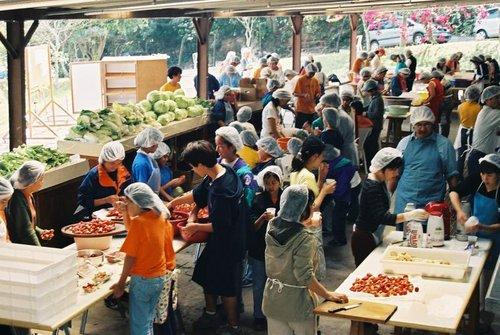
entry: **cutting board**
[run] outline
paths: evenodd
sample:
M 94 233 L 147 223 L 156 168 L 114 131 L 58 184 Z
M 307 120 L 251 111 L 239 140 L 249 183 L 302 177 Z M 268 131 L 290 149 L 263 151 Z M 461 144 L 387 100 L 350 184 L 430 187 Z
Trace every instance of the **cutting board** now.
M 315 314 L 324 316 L 333 317 L 344 318 L 355 321 L 374 323 L 383 323 L 387 322 L 397 309 L 397 306 L 393 305 L 351 299 L 350 298 L 348 304 L 343 304 L 327 301 L 321 304 L 313 310 Z M 362 303 L 362 305 L 356 308 L 346 311 L 341 311 L 334 313 L 329 313 L 328 310 L 339 308 L 347 305 L 351 305 L 356 303 Z

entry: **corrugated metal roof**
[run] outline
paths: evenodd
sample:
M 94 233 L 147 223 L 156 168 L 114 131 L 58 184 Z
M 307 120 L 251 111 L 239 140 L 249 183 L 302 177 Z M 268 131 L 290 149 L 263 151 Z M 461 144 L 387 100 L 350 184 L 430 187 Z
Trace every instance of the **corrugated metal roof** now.
M 327 15 L 358 13 L 371 9 L 394 10 L 408 9 L 437 6 L 472 5 L 491 3 L 491 1 L 477 0 L 335 0 L 302 0 L 298 1 L 286 0 L 158 0 L 138 0 L 134 1 L 126 0 L 0 0 L 0 19 L 6 19 L 19 17 L 32 18 L 120 18 L 153 17 L 206 16 L 222 17 L 243 16 L 310 14 L 329 14 Z

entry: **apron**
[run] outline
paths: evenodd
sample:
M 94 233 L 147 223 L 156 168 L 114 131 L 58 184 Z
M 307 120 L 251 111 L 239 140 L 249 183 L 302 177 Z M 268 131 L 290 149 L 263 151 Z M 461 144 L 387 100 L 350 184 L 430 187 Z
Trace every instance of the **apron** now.
M 488 226 L 497 223 L 499 218 L 499 211 L 500 209 L 497 204 L 498 188 L 497 188 L 494 199 L 487 197 L 484 195 L 479 193 L 479 188 L 481 187 L 482 183 L 481 183 L 476 192 L 474 196 L 473 215 L 478 218 L 480 223 Z M 476 235 L 481 238 L 485 238 L 491 240 L 493 244 L 487 264 L 493 263 L 493 267 L 498 257 L 500 248 L 500 232 L 492 233 L 488 232 L 478 231 Z
M 148 156 L 149 159 L 152 167 L 152 172 L 147 182 L 145 183 L 157 194 L 159 194 L 160 189 L 161 185 L 161 172 L 159 167 L 155 160 L 152 159 L 148 154 L 141 150 L 142 153 Z
M 465 145 L 468 149 L 472 143 L 472 134 L 473 128 L 467 128 L 460 124 L 457 133 L 454 143 L 454 147 L 455 149 L 459 149 L 463 147 L 465 143 Z

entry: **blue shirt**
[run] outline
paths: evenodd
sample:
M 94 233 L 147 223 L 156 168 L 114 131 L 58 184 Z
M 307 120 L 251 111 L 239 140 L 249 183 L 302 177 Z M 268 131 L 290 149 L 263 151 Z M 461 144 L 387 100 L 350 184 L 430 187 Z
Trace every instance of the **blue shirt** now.
M 230 75 L 223 73 L 219 78 L 219 82 L 221 86 L 228 85 L 226 86 L 233 87 L 239 87 L 240 79 L 241 81 L 241 76 L 237 73 Z
M 442 201 L 445 195 L 447 179 L 458 174 L 456 159 L 456 154 L 452 144 L 449 140 L 441 135 L 434 132 L 428 137 L 421 139 L 416 138 L 414 134 L 407 136 L 401 140 L 397 147 L 403 154 L 403 166 L 401 175 L 396 192 L 396 198 L 395 213 L 402 213 L 407 203 L 411 202 L 415 204 L 417 208 L 421 208 L 431 201 Z
M 152 159 L 144 153 L 138 151 L 132 165 L 132 177 L 134 182 L 140 182 L 147 183 L 153 171 Z
M 161 179 L 161 186 L 163 186 L 172 180 L 173 176 L 173 173 L 170 167 L 165 165 L 160 167 Z M 170 194 L 172 190 L 172 188 L 169 188 L 165 191 Z

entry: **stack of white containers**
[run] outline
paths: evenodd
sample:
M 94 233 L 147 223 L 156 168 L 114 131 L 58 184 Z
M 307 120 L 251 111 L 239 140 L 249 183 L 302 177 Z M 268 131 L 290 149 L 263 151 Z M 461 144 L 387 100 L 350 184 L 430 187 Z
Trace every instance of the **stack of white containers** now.
M 11 320 L 40 323 L 49 319 L 72 305 L 76 304 L 78 287 L 76 251 L 72 250 L 66 250 L 7 243 L 0 243 L 0 318 Z

